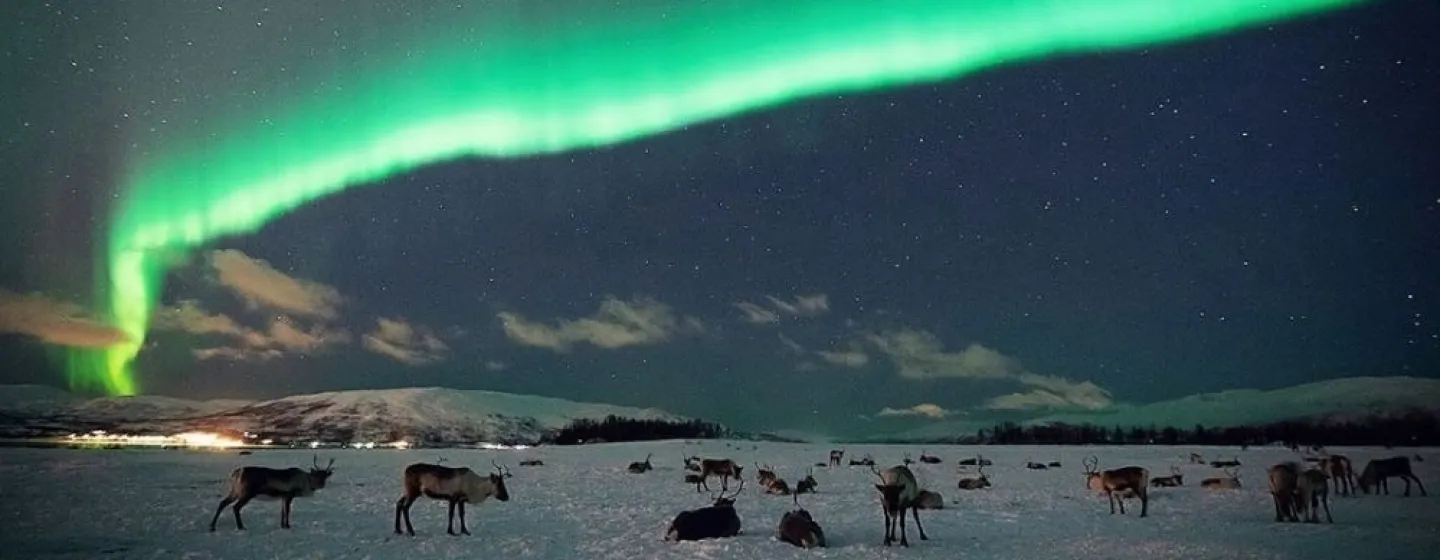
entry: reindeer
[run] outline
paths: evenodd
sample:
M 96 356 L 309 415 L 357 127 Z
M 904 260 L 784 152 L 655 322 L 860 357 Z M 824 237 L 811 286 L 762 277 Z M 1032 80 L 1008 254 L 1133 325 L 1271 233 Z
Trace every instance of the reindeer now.
M 880 479 L 881 484 L 874 485 L 881 494 L 882 508 L 885 516 L 886 530 L 884 544 L 889 547 L 894 541 L 895 525 L 898 521 L 901 546 L 908 547 L 904 514 L 908 508 L 915 520 L 921 540 L 928 540 L 918 516 L 916 501 L 921 491 L 912 472 L 906 466 L 898 465 L 879 472 L 872 464 L 871 469 Z
M 923 449 L 919 459 L 920 463 L 929 464 L 939 464 L 943 461 L 939 457 L 930 455 L 928 455 Z
M 1298 480 L 1299 508 L 1307 512 L 1306 523 L 1318 523 L 1318 510 L 1323 504 L 1327 523 L 1334 523 L 1328 504 L 1328 480 L 1325 473 L 1317 469 L 1308 469 L 1299 475 Z
M 496 472 L 485 477 L 465 467 L 446 467 L 434 464 L 416 463 L 407 466 L 402 473 L 403 493 L 396 503 L 394 522 L 394 534 L 402 534 L 401 521 L 403 517 L 406 535 L 415 536 L 410 516 L 411 506 L 422 496 L 433 499 L 446 501 L 448 505 L 447 534 L 454 535 L 454 522 L 458 505 L 461 534 L 469 535 L 465 514 L 465 504 L 469 502 L 478 505 L 492 497 L 502 502 L 510 500 L 504 479 L 511 477 L 510 471 L 491 460 Z
M 1419 487 L 1422 496 L 1426 496 L 1426 490 L 1420 480 L 1414 476 L 1411 466 L 1410 458 L 1406 456 L 1397 456 L 1393 458 L 1373 460 L 1368 463 L 1358 478 L 1360 489 L 1367 495 L 1371 493 L 1371 487 L 1375 487 L 1377 495 L 1381 490 L 1388 496 L 1388 478 L 1399 477 L 1406 482 L 1405 496 L 1410 496 L 1411 480 Z
M 1195 464 L 1204 464 L 1203 458 L 1201 454 L 1193 452 L 1189 453 L 1189 459 L 1190 463 Z
M 1274 465 L 1268 469 L 1267 473 L 1275 511 L 1275 522 L 1293 521 L 1298 522 L 1297 505 L 1299 466 L 1291 461 Z
M 520 461 L 519 466 L 544 466 L 544 461 L 537 459 L 529 459 Z
M 828 466 L 841 466 L 843 457 L 846 451 L 842 450 L 831 450 L 829 453 L 829 461 Z
M 312 459 L 312 468 L 308 472 L 299 468 L 277 469 L 249 466 L 234 469 L 230 475 L 227 495 L 220 501 L 211 522 L 209 530 L 215 532 L 218 518 L 225 508 L 233 503 L 233 511 L 237 530 L 245 530 L 240 510 L 254 498 L 268 499 L 275 498 L 282 499 L 281 528 L 291 529 L 291 511 L 293 498 L 311 496 L 316 490 L 324 488 L 328 479 L 333 473 L 333 458 L 324 468 L 318 467 L 318 455 Z
M 962 459 L 957 463 L 961 466 L 992 466 L 992 461 L 985 459 L 982 456 L 978 455 L 974 458 Z
M 984 466 L 978 466 L 978 478 L 962 478 L 958 483 L 958 488 L 964 490 L 974 490 L 991 487 L 991 484 L 986 474 L 983 472 Z
M 873 458 L 867 454 L 867 455 L 858 460 L 854 459 L 849 460 L 849 466 L 867 466 L 874 467 L 875 465 Z
M 1201 487 L 1210 490 L 1230 490 L 1243 488 L 1238 475 L 1238 471 L 1232 467 L 1223 470 L 1227 476 L 1206 478 L 1201 481 Z
M 1030 470 L 1048 470 L 1047 464 L 1034 462 L 1027 458 L 1026 468 Z
M 910 454 L 907 452 L 903 454 L 903 458 L 902 462 L 906 467 L 915 463 Z
M 825 537 L 822 529 L 808 511 L 798 505 L 798 491 L 793 497 L 795 509 L 783 515 L 777 528 L 777 539 L 796 546 L 804 548 L 825 547 Z
M 942 495 L 933 491 L 925 490 L 921 490 L 916 498 L 915 505 L 915 509 L 936 510 L 944 509 L 944 503 Z
M 791 495 L 791 490 L 787 482 L 777 477 L 765 486 L 765 493 L 772 495 Z
M 701 460 L 698 456 L 693 456 L 687 457 L 682 454 L 682 460 L 684 464 L 684 469 L 688 471 L 701 472 L 700 464 Z
M 1171 475 L 1164 477 L 1153 477 L 1150 482 L 1152 487 L 1178 487 L 1183 485 L 1183 475 L 1178 467 L 1173 465 L 1170 467 Z
M 813 477 L 813 468 L 807 470 L 807 475 L 805 478 L 798 482 L 795 488 L 795 494 L 812 493 L 816 492 L 816 489 L 819 483 Z
M 697 493 L 702 492 L 702 485 L 705 481 L 705 477 L 696 473 L 686 473 L 684 476 L 684 482 L 688 484 L 694 484 Z
M 1214 468 L 1232 468 L 1242 466 L 1237 457 L 1229 461 L 1219 460 L 1211 461 L 1210 466 Z
M 1355 490 L 1355 476 L 1351 462 L 1345 455 L 1330 455 L 1320 459 L 1317 465 L 1319 470 L 1335 480 L 1337 495 L 1352 495 Z
M 735 499 L 743 490 L 744 482 L 741 478 L 739 487 L 732 496 L 725 496 L 726 490 L 722 489 L 712 506 L 691 510 L 682 511 L 673 520 L 668 529 L 665 537 L 665 541 L 682 541 L 732 537 L 738 535 L 742 528 L 740 519 L 734 508 Z
M 1141 467 L 1129 466 L 1112 470 L 1098 471 L 1098 458 L 1092 455 L 1085 463 L 1087 470 L 1087 487 L 1093 489 L 1098 485 L 1100 490 L 1106 493 L 1112 516 L 1116 509 L 1116 502 L 1119 502 L 1119 512 L 1125 515 L 1124 500 L 1129 495 L 1139 496 L 1142 506 L 1140 517 L 1146 517 L 1148 512 L 1148 489 L 1149 471 Z
M 722 484 L 722 490 L 728 490 L 728 479 L 733 478 L 740 481 L 743 468 L 730 459 L 702 459 L 698 462 L 700 469 L 699 473 L 702 478 L 702 487 L 708 491 L 708 477 L 713 476 L 719 476 Z
M 627 467 L 627 472 L 635 474 L 641 474 L 654 469 L 650 461 L 652 454 L 648 454 L 643 462 L 631 462 Z
M 1048 468 L 1062 468 L 1062 463 L 1058 461 L 1052 461 L 1047 464 Z
M 758 462 L 755 461 L 757 481 L 762 487 L 767 487 L 770 483 L 778 478 L 774 472 L 773 467 L 768 469 L 759 465 Z

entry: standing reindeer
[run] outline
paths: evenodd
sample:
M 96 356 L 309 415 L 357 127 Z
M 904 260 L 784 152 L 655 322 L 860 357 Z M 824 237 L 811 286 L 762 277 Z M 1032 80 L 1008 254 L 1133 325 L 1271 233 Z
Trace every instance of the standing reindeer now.
M 1213 490 L 1230 490 L 1243 488 L 1238 475 L 1238 471 L 1232 467 L 1224 469 L 1226 477 L 1213 477 L 1204 479 L 1200 482 L 1202 488 Z
M 1267 472 L 1271 494 L 1274 504 L 1276 522 L 1299 521 L 1297 513 L 1297 502 L 1299 469 L 1298 465 L 1292 462 L 1274 464 Z
M 708 481 L 709 476 L 720 476 L 722 490 L 728 490 L 728 479 L 733 478 L 740 481 L 743 468 L 730 459 L 701 459 L 698 463 L 700 468 L 699 473 L 702 478 L 702 487 L 709 492 Z
M 914 518 L 921 540 L 928 540 L 918 516 L 918 508 L 916 502 L 921 491 L 912 472 L 906 466 L 898 465 L 879 472 L 872 464 L 871 469 L 880 479 L 881 483 L 876 485 L 876 489 L 881 493 L 882 508 L 885 516 L 886 530 L 884 545 L 889 546 L 894 542 L 895 526 L 898 521 L 901 546 L 909 547 L 908 543 L 904 511 L 909 510 Z
M 1323 505 L 1327 522 L 1334 524 L 1328 505 L 1328 480 L 1324 473 L 1316 469 L 1309 469 L 1299 474 L 1298 481 L 1299 508 L 1307 512 L 1306 523 L 1318 523 L 1318 508 Z
M 1345 455 L 1329 455 L 1320 459 L 1317 467 L 1335 481 L 1337 494 L 1342 495 L 1352 495 L 1355 490 L 1355 475 L 1351 461 Z
M 829 466 L 841 466 L 843 457 L 845 452 L 844 450 L 831 450 L 829 453 Z
M 1124 500 L 1127 495 L 1139 496 L 1142 506 L 1140 517 L 1146 517 L 1148 512 L 1148 489 L 1149 471 L 1141 467 L 1129 466 L 1112 470 L 1098 471 L 1098 458 L 1092 455 L 1085 463 L 1087 470 L 1087 487 L 1093 488 L 1097 485 L 1106 493 L 1112 515 L 1116 511 L 1116 502 L 1119 502 L 1119 512 L 1125 515 Z
M 1393 458 L 1373 460 L 1368 463 L 1358 479 L 1359 488 L 1367 495 L 1371 493 L 1371 487 L 1375 487 L 1377 495 L 1382 490 L 1388 495 L 1388 478 L 1399 477 L 1406 483 L 1405 496 L 1410 497 L 1411 479 L 1419 486 L 1422 497 L 1427 495 L 1422 482 L 1413 474 L 1409 456 L 1397 456 Z
M 627 467 L 627 471 L 630 473 L 638 474 L 647 472 L 654 469 L 650 461 L 652 454 L 648 454 L 643 462 L 631 462 Z
M 277 498 L 282 500 L 281 527 L 285 529 L 291 528 L 291 511 L 293 498 L 311 496 L 316 490 L 324 488 L 328 479 L 333 473 L 333 458 L 324 469 L 318 466 L 318 455 L 312 461 L 312 468 L 307 472 L 301 468 L 278 469 L 249 466 L 234 469 L 230 475 L 227 495 L 219 503 L 209 528 L 211 532 L 215 531 L 218 518 L 225 508 L 233 503 L 233 511 L 237 529 L 245 530 L 240 510 L 253 499 L 258 497 L 264 499 Z
M 798 505 L 798 491 L 793 497 L 795 509 L 783 515 L 777 529 L 777 539 L 796 546 L 804 548 L 825 547 L 825 537 L 822 529 L 808 511 Z
M 722 490 L 711 506 L 692 510 L 683 511 L 675 517 L 667 530 L 665 541 L 681 541 L 731 537 L 738 535 L 742 528 L 740 519 L 734 508 L 735 499 L 743 490 L 743 478 L 736 492 L 728 497 L 725 496 L 726 490 Z
M 448 502 L 447 534 L 454 535 L 454 522 L 458 505 L 461 534 L 469 535 L 465 514 L 465 504 L 469 502 L 478 505 L 492 497 L 503 502 L 510 500 L 504 480 L 511 476 L 508 470 L 491 460 L 497 472 L 484 477 L 465 467 L 453 468 L 424 463 L 417 463 L 407 466 L 402 473 L 403 493 L 396 503 L 394 522 L 394 534 L 402 534 L 401 521 L 403 517 L 406 534 L 415 536 L 410 517 L 411 505 L 422 496 Z

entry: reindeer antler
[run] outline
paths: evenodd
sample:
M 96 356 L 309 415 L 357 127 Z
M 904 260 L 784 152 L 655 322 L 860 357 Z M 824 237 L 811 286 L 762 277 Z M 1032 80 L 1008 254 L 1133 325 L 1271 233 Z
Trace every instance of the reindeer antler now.
M 496 470 L 496 474 L 506 478 L 514 476 L 509 471 L 508 467 L 504 467 L 500 465 L 492 458 L 492 464 Z

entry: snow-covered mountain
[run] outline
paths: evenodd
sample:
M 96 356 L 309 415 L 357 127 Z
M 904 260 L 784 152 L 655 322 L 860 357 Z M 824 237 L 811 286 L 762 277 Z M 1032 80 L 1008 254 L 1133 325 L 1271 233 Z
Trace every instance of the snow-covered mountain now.
M 601 419 L 611 415 L 637 419 L 686 420 L 664 411 L 488 391 L 447 389 L 439 387 L 348 391 L 301 395 L 266 401 L 196 401 L 154 396 L 82 399 L 58 390 L 32 386 L 0 386 L 0 435 L 17 436 L 52 435 L 98 429 L 136 433 L 171 433 L 189 430 L 228 430 L 257 432 L 276 439 L 336 441 L 391 441 L 402 439 L 449 443 L 485 441 L 530 442 L 577 419 Z

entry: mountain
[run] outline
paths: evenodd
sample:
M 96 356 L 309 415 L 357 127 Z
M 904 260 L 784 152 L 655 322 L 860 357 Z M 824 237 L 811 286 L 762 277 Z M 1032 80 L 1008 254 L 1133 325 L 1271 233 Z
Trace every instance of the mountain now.
M 1355 377 L 1335 379 L 1272 390 L 1242 389 L 1200 394 L 1142 405 L 1118 405 L 1105 411 L 1057 413 L 1023 421 L 1022 424 L 1044 424 L 1054 422 L 1077 424 L 1087 423 L 1105 426 L 1167 426 L 1188 429 L 1198 424 L 1213 428 L 1254 425 L 1291 420 L 1319 422 L 1340 422 L 1372 416 L 1398 416 L 1414 411 L 1440 412 L 1440 379 L 1397 377 Z M 988 428 L 989 424 L 965 421 L 941 422 L 895 434 L 891 439 L 920 440 L 973 435 L 979 428 Z
M 579 418 L 600 419 L 613 415 L 637 419 L 680 421 L 687 419 L 656 409 L 645 409 L 595 403 L 580 403 L 556 398 L 474 390 L 459 390 L 435 387 L 382 390 L 345 391 L 294 396 L 266 401 L 192 401 L 158 396 L 112 397 L 92 399 L 66 398 L 67 393 L 30 386 L 0 386 L 0 436 L 60 435 L 97 429 L 128 433 L 168 434 L 186 431 L 247 431 L 283 441 L 386 442 L 401 439 L 448 444 L 481 442 L 531 443 Z

